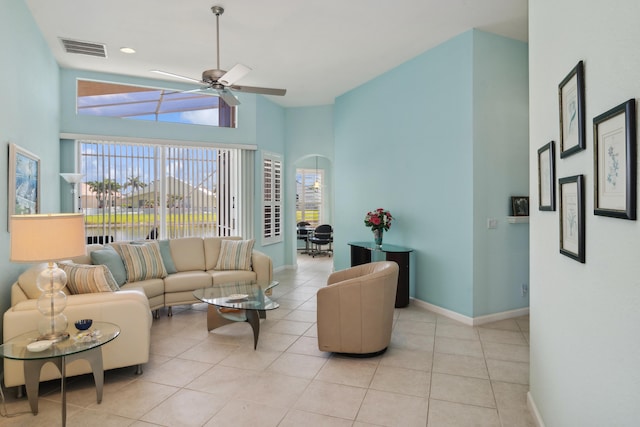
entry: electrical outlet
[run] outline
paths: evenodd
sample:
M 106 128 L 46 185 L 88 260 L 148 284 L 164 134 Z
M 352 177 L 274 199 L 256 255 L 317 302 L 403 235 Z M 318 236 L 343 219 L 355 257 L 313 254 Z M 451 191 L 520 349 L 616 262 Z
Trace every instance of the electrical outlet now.
M 521 286 L 521 296 L 525 297 L 528 293 L 528 284 L 524 283 Z

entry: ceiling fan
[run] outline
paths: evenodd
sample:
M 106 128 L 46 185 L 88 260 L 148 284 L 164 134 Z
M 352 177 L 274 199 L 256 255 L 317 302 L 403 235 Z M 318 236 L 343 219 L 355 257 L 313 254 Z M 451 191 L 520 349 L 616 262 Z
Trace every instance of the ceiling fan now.
M 269 95 L 284 96 L 286 93 L 286 89 L 279 89 L 238 85 L 234 83 L 245 76 L 252 69 L 244 65 L 238 63 L 228 71 L 220 69 L 219 17 L 224 13 L 224 9 L 219 6 L 212 6 L 211 11 L 216 15 L 216 28 L 217 60 L 216 69 L 205 70 L 202 74 L 201 80 L 183 76 L 172 73 L 159 70 L 151 70 L 153 72 L 185 80 L 204 85 L 205 87 L 188 92 L 202 92 L 212 90 L 216 92 L 229 106 L 236 106 L 240 104 L 239 100 L 231 93 L 233 91 Z

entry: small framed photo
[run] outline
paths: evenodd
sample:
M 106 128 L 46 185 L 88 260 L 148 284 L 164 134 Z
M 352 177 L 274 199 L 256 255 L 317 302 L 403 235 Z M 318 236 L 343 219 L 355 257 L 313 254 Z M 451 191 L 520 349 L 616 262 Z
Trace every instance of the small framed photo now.
M 584 72 L 583 61 L 580 61 L 559 85 L 560 128 L 560 157 L 564 158 L 586 149 L 585 122 L 585 95 Z
M 512 212 L 513 216 L 529 216 L 529 197 L 525 196 L 512 196 L 511 199 L 512 208 Z
M 540 211 L 556 211 L 555 200 L 555 144 L 553 140 L 538 149 L 538 178 L 539 208 Z
M 593 119 L 594 132 L 594 214 L 631 220 L 636 220 L 637 200 L 637 169 L 636 112 L 635 99 L 630 99 Z
M 559 179 L 560 203 L 560 253 L 580 262 L 585 264 L 585 211 L 584 188 L 584 179 L 583 175 L 577 175 Z
M 32 214 L 40 213 L 40 160 L 38 156 L 10 142 L 9 147 L 8 206 L 8 229 L 10 232 L 11 215 Z

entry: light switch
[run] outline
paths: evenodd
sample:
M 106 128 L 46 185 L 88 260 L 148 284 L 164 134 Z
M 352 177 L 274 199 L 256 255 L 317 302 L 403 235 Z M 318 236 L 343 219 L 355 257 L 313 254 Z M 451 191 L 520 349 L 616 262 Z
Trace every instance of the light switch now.
M 490 229 L 497 229 L 498 223 L 497 219 L 493 218 L 488 218 L 487 221 L 487 228 Z

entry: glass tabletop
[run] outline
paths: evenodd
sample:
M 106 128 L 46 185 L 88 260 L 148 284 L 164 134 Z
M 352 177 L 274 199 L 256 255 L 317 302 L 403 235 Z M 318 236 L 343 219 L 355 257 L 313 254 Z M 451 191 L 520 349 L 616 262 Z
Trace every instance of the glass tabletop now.
M 271 300 L 265 293 L 267 291 L 278 285 L 280 282 L 273 281 L 265 288 L 254 282 L 246 281 L 241 281 L 222 284 L 218 284 L 210 287 L 198 289 L 193 292 L 194 297 L 203 302 L 220 307 L 238 309 L 261 310 L 270 310 L 278 308 L 279 304 Z
M 26 347 L 30 344 L 44 341 L 36 341 L 40 333 L 34 330 L 15 337 L 0 345 L 0 357 L 18 360 L 30 360 L 60 357 L 82 352 L 101 346 L 115 339 L 120 333 L 120 329 L 117 325 L 106 322 L 93 322 L 92 326 L 86 331 L 79 331 L 74 328 L 72 321 L 67 331 L 71 336 L 67 339 L 53 344 L 49 347 L 39 351 L 31 351 Z

